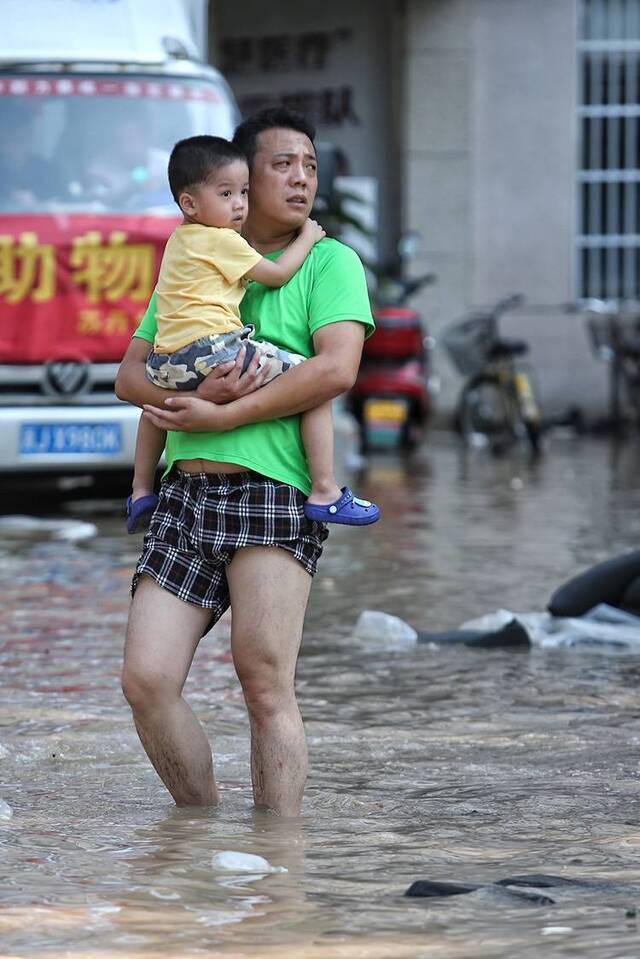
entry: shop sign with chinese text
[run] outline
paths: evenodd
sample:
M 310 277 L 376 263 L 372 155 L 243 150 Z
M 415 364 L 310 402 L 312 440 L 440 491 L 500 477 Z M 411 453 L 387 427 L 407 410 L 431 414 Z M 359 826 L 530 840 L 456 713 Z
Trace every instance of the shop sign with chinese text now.
M 0 217 L 0 363 L 37 363 L 58 358 L 116 362 L 120 360 L 153 292 L 166 239 L 179 220 L 175 217 L 104 215 L 4 215 Z

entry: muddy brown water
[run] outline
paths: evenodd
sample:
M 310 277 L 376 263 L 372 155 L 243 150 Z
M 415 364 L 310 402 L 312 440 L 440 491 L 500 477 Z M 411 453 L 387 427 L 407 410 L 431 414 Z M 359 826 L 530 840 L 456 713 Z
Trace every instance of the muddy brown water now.
M 314 587 L 298 674 L 298 689 L 310 744 L 310 778 L 302 816 L 293 822 L 252 812 L 249 786 L 247 721 L 224 636 L 209 636 L 201 645 L 186 693 L 211 737 L 223 799 L 217 812 L 174 808 L 139 747 L 117 683 L 129 583 L 139 541 L 126 536 L 113 502 L 66 501 L 60 515 L 95 519 L 100 536 L 80 546 L 42 540 L 0 541 L 1 612 L 0 795 L 13 809 L 13 818 L 0 822 L 0 955 L 20 957 L 358 957 L 575 957 L 621 959 L 640 956 L 640 662 L 634 656 L 584 650 L 484 651 L 465 648 L 398 647 L 352 639 L 352 625 L 365 607 L 400 615 L 422 631 L 457 627 L 466 618 L 496 609 L 541 610 L 559 582 L 599 559 L 638 545 L 640 526 L 639 452 L 637 446 L 556 439 L 536 468 L 516 458 L 496 462 L 479 453 L 465 460 L 448 437 L 437 437 L 409 463 L 380 455 L 357 482 L 358 491 L 379 501 L 385 518 L 371 529 L 334 531 Z M 486 884 L 511 875 L 540 872 L 626 884 L 619 889 L 556 895 L 553 907 L 513 901 L 494 887 L 451 899 L 419 900 L 402 894 L 418 878 Z M 224 850 L 259 855 L 288 871 L 259 876 L 219 870 L 212 857 Z

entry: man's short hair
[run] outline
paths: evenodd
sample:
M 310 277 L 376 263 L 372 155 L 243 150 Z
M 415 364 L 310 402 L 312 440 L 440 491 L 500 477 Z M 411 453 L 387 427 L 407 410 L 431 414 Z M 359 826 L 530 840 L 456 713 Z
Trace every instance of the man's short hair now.
M 206 182 L 215 171 L 237 160 L 247 163 L 247 158 L 239 146 L 221 137 L 208 135 L 199 135 L 180 140 L 174 146 L 169 159 L 168 170 L 169 185 L 174 199 L 178 204 L 180 192 Z
M 316 132 L 314 126 L 304 115 L 287 109 L 283 107 L 273 107 L 264 109 L 248 117 L 236 129 L 232 141 L 244 154 L 251 169 L 257 149 L 257 139 L 260 133 L 272 129 L 285 129 L 297 131 L 307 136 L 313 144 Z

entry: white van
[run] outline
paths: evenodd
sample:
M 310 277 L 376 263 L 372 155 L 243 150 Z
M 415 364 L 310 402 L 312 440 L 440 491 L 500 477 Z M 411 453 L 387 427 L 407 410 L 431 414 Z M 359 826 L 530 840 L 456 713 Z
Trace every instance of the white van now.
M 0 474 L 34 472 L 80 473 L 125 468 L 132 464 L 138 411 L 116 399 L 113 388 L 117 367 L 154 287 L 164 242 L 179 219 L 167 184 L 166 167 L 170 149 L 178 139 L 203 132 L 230 137 L 239 117 L 233 97 L 220 72 L 198 61 L 198 40 L 189 18 L 193 4 L 155 0 L 2 0 L 2 30 L 0 34 L 0 399 Z

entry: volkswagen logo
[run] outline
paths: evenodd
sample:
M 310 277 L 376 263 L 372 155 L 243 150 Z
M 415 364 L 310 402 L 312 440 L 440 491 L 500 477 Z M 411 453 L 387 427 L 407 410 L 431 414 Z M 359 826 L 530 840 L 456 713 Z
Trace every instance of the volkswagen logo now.
M 72 361 L 56 360 L 45 363 L 42 387 L 44 393 L 51 396 L 66 397 L 76 396 L 86 391 L 88 387 L 90 378 L 90 363 L 81 361 Z

